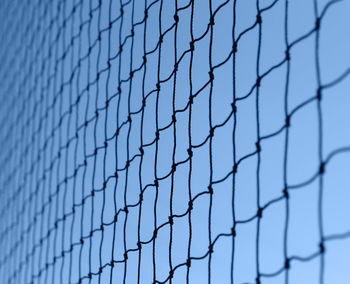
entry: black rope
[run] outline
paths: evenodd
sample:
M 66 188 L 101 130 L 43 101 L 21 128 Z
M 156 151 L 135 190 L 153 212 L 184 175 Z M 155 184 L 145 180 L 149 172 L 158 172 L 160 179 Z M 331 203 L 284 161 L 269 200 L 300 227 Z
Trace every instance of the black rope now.
M 322 87 L 320 69 L 319 41 L 320 33 L 320 27 L 321 23 L 320 21 L 317 1 L 314 1 L 315 23 L 315 28 L 316 32 L 315 37 L 315 57 L 316 71 L 317 93 L 317 105 L 318 127 L 318 160 L 320 167 L 318 180 L 319 182 L 318 205 L 318 223 L 320 243 L 319 242 L 320 256 L 320 270 L 319 283 L 324 284 L 324 277 L 325 261 L 324 257 L 325 247 L 324 240 L 323 217 L 323 197 L 324 185 L 323 176 L 324 172 L 323 159 L 323 132 L 322 111 L 322 107 L 321 103 L 322 97 Z

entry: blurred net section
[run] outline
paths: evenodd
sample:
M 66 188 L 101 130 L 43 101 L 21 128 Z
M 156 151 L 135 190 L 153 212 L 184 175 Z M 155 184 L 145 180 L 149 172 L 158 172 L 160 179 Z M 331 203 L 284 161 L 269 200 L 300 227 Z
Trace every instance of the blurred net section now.
M 349 41 L 346 37 L 350 24 L 348 17 L 349 1 L 232 0 L 228 1 L 166 0 L 93 0 L 15 1 L 3 0 L 1 4 L 0 132 L 0 205 L 0 283 L 338 283 L 350 277 L 345 265 L 350 248 L 349 199 L 349 173 L 350 134 L 348 125 L 349 87 Z

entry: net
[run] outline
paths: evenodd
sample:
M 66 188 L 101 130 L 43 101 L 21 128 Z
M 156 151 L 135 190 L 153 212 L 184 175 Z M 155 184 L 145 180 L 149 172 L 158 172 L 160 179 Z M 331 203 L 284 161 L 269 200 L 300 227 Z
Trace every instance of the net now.
M 350 42 L 346 36 L 350 23 L 347 13 L 350 7 L 349 1 L 290 1 L 286 0 L 228 1 L 101 0 L 5 1 L 1 3 L 1 75 L 0 137 L 1 143 L 0 278 L 3 283 L 338 283 L 350 277 L 346 264 L 350 247 L 350 228 L 348 221 L 350 137 L 348 123 L 349 54 Z

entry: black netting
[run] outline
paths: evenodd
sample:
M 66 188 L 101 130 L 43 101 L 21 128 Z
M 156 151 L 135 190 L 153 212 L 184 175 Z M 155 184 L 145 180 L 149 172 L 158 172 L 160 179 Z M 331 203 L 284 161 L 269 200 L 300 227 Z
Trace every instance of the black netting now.
M 0 4 L 1 21 L 0 116 L 0 182 L 1 186 L 0 271 L 1 283 L 311 283 L 339 283 L 346 281 L 338 270 L 346 259 L 350 245 L 346 242 L 350 236 L 347 206 L 350 195 L 338 188 L 348 188 L 347 174 L 350 139 L 347 114 L 350 66 L 348 54 L 339 48 L 349 46 L 346 34 L 350 25 L 342 18 L 349 5 L 347 1 L 265 1 L 229 0 L 225 1 L 101 0 L 5 1 Z

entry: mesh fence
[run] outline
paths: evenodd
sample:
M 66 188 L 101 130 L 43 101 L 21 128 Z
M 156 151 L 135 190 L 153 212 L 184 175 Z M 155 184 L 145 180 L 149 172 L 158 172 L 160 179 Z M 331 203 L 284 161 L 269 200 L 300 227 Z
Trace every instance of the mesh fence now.
M 0 159 L 0 204 L 0 277 L 2 283 L 339 283 L 350 277 L 345 266 L 350 247 L 350 225 L 348 221 L 350 136 L 348 122 L 350 58 L 348 54 L 349 42 L 345 37 L 350 25 L 346 11 L 350 8 L 349 1 L 228 0 L 224 1 L 144 0 L 79 0 L 27 1 L 4 1 L 0 4 L 2 45 L 0 49 L 1 64 Z

